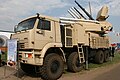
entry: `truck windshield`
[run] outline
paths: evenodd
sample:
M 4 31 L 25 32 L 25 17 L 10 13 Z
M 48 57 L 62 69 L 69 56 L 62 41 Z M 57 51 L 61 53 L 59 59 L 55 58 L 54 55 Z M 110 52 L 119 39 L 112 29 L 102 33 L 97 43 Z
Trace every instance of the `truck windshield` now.
M 36 17 L 32 18 L 31 18 L 21 22 L 18 24 L 16 31 L 21 31 L 28 30 L 33 28 L 36 20 Z

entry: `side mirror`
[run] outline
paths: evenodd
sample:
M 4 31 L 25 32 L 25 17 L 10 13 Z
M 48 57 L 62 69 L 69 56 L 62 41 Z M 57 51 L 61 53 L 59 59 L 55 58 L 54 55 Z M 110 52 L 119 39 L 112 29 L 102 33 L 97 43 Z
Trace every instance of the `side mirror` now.
M 16 30 L 18 26 L 16 24 L 14 27 L 14 31 L 16 34 Z

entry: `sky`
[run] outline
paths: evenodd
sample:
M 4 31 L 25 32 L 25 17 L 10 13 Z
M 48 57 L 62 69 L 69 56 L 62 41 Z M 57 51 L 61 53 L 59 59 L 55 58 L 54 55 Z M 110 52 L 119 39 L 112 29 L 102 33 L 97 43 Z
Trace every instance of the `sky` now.
M 74 3 L 74 0 L 0 0 L 0 30 L 14 31 L 13 30 L 14 26 L 18 24 L 21 20 L 30 16 L 36 15 L 36 13 L 39 13 L 45 15 L 52 16 L 57 18 L 62 17 L 71 17 L 67 11 L 70 8 L 74 6 L 78 9 L 80 8 Z M 88 3 L 90 2 L 91 4 L 92 12 L 92 16 L 96 19 L 97 12 L 98 12 L 103 5 L 107 5 L 109 8 L 109 18 L 106 20 L 113 24 L 114 29 L 113 32 L 110 33 L 110 36 L 112 36 L 111 41 L 114 42 L 120 42 L 120 36 L 116 36 L 116 34 L 120 32 L 120 4 L 120 0 L 75 0 L 78 2 L 88 11 L 89 11 L 89 7 Z M 85 15 L 81 10 L 80 9 L 81 13 L 83 13 Z

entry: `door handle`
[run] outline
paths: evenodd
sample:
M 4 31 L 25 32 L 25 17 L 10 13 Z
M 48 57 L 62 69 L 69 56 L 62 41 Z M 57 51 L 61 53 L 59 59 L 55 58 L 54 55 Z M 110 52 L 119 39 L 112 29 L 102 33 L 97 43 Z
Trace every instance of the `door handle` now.
M 50 36 L 51 39 L 54 39 L 52 38 L 54 37 Z

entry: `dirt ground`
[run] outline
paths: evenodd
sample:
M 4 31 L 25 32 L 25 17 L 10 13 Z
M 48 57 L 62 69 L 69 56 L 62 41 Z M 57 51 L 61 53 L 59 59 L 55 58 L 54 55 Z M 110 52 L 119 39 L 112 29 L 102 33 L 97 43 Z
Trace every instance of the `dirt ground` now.
M 76 73 L 72 73 L 68 72 L 63 74 L 61 78 L 58 80 L 104 80 L 100 78 L 104 76 L 105 77 L 107 77 L 103 75 L 106 74 L 106 73 L 111 71 L 117 68 L 118 67 L 120 67 L 120 63 L 116 64 L 113 64 L 115 65 L 108 66 L 97 68 L 90 70 L 84 70 L 80 72 Z M 19 74 L 17 74 L 17 70 L 16 70 L 12 68 L 8 67 L 3 66 L 5 67 L 0 67 L 0 80 L 42 80 L 42 79 L 36 76 L 28 75 L 21 70 L 19 70 Z M 116 80 L 114 79 L 107 79 L 110 80 Z M 120 72 L 119 70 L 118 72 Z M 119 78 L 118 80 L 120 80 Z
M 77 73 L 64 74 L 59 80 L 106 80 L 108 79 L 101 79 L 101 77 L 109 77 L 103 74 L 107 74 L 105 73 L 110 72 L 114 69 L 115 69 L 119 66 L 120 68 L 120 63 L 117 63 L 119 64 L 115 64 L 110 66 L 101 67 L 90 70 L 84 71 Z M 107 80 L 116 80 L 116 79 L 112 79 L 110 78 Z M 111 72 L 110 74 L 112 75 Z M 120 80 L 120 79 L 117 79 L 118 80 Z M 117 72 L 119 72 L 118 70 Z M 118 75 L 117 77 L 119 77 Z M 113 75 L 114 75 L 114 74 L 113 73 Z

